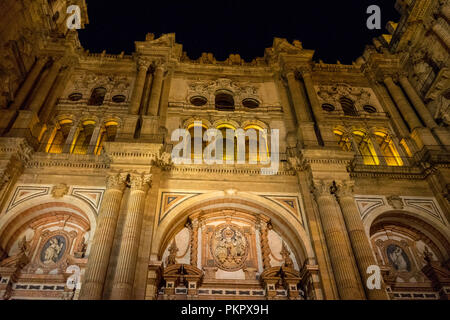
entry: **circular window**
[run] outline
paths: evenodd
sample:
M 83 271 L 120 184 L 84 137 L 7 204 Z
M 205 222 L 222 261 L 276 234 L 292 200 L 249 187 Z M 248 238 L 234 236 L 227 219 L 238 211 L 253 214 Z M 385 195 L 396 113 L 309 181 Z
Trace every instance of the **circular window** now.
M 328 112 L 331 112 L 335 110 L 335 107 L 331 104 L 330 104 L 326 103 L 328 104 L 323 104 L 322 107 L 322 109 Z
M 365 105 L 363 108 L 365 112 L 370 113 L 376 113 L 377 111 L 378 110 L 374 107 L 370 105 Z
M 81 100 L 83 96 L 82 95 L 81 93 L 74 93 L 70 94 L 68 98 L 69 98 L 70 101 L 77 101 Z
M 249 98 L 242 100 L 242 103 L 244 107 L 253 109 L 259 107 L 260 104 L 259 103 L 256 99 Z
M 125 102 L 126 98 L 124 95 L 116 95 L 112 97 L 112 101 L 115 103 L 121 103 Z
M 190 103 L 195 106 L 204 106 L 207 102 L 208 101 L 205 97 L 201 96 L 195 96 L 190 99 Z

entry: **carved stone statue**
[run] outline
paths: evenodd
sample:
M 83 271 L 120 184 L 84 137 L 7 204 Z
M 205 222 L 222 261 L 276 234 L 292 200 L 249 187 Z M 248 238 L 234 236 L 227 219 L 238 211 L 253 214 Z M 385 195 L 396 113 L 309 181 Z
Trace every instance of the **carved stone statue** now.
M 168 266 L 173 265 L 177 263 L 176 261 L 176 257 L 177 253 L 179 250 L 177 247 L 175 239 L 174 240 L 169 248 L 169 254 L 167 264 Z
M 59 255 L 61 252 L 63 248 L 64 244 L 60 242 L 58 238 L 54 238 L 50 240 L 50 244 L 45 251 L 44 256 L 44 264 L 54 263 L 57 262 Z
M 290 257 L 290 253 L 286 246 L 287 245 L 283 242 L 282 246 L 282 250 L 281 250 L 280 254 L 284 260 L 284 267 L 293 268 L 294 264 L 293 265 L 293 261 Z

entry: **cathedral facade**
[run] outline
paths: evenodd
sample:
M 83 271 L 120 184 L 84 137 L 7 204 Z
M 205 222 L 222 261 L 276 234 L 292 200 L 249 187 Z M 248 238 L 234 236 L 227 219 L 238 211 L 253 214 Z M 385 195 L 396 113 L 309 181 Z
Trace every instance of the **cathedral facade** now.
M 76 31 L 67 29 L 66 0 L 10 0 L 0 3 L 1 31 L 0 81 L 0 299 L 137 299 L 141 300 L 192 299 L 277 299 L 281 300 L 442 299 L 450 298 L 450 131 L 450 54 L 450 2 L 439 0 L 397 0 L 395 6 L 403 16 L 398 23 L 388 23 L 388 34 L 375 39 L 352 65 L 330 64 L 313 60 L 314 51 L 304 48 L 301 42 L 277 38 L 263 56 L 247 63 L 237 53 L 220 62 L 209 52 L 192 61 L 172 34 L 147 35 L 145 41 L 137 41 L 134 54 L 90 53 L 81 46 Z M 223 132 L 221 163 L 208 164 L 204 160 L 207 132 Z M 73 0 L 80 9 L 82 27 L 89 22 L 85 0 Z M 177 161 L 174 150 L 182 139 L 184 147 L 183 162 Z M 264 172 L 265 168 L 276 165 L 276 170 Z M 174 139 L 176 130 L 186 135 Z

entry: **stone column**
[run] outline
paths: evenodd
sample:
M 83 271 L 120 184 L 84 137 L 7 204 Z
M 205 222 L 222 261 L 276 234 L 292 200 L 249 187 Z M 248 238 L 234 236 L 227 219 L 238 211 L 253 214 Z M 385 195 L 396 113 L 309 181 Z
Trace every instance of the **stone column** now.
M 261 251 L 263 266 L 264 270 L 271 268 L 270 261 L 270 250 L 268 237 L 268 233 L 270 225 L 269 225 L 265 223 L 261 223 L 260 233 Z
M 433 129 L 438 126 L 434 120 L 430 112 L 421 99 L 409 81 L 405 74 L 399 74 L 399 81 L 400 83 L 422 119 L 428 128 Z
M 111 296 L 111 300 L 129 300 L 133 298 L 133 285 L 135 277 L 135 272 L 138 254 L 140 237 L 144 212 L 144 207 L 146 195 L 150 185 L 151 179 L 151 174 L 131 174 L 130 178 L 131 190 L 129 197 L 124 227 L 122 235 L 118 258 Z
M 448 31 L 448 27 L 447 27 L 443 25 L 447 25 L 447 22 L 445 20 L 441 19 L 439 19 L 431 28 L 436 35 L 442 40 L 447 47 L 447 49 L 450 48 L 450 34 Z
M 422 124 L 409 103 L 403 94 L 402 90 L 395 84 L 391 76 L 386 76 L 384 82 L 389 91 L 398 107 L 401 113 L 408 124 L 412 132 L 415 128 L 421 128 Z
M 162 65 L 158 65 L 155 70 L 152 87 L 147 115 L 156 116 L 158 115 L 160 98 L 161 96 L 162 87 L 164 74 L 164 68 Z
M 298 123 L 305 121 L 313 121 L 309 113 L 305 104 L 305 98 L 302 94 L 297 80 L 293 70 L 287 72 L 286 76 L 289 88 L 292 98 L 297 118 Z
M 448 141 L 450 140 L 450 135 L 447 129 L 438 126 L 429 110 L 424 103 L 408 79 L 405 74 L 400 74 L 399 81 L 423 121 L 425 123 L 426 127 L 433 131 L 439 139 L 442 145 L 448 145 Z
M 345 230 L 341 229 L 339 206 L 335 198 L 330 191 L 332 185 L 332 181 L 314 180 L 313 190 L 318 206 L 324 233 L 331 262 L 333 271 L 339 294 L 341 299 L 346 300 L 364 299 L 359 290 L 359 281 L 355 276 L 352 263 L 353 255 L 348 249 L 348 244 L 344 235 Z
M 132 98 L 130 103 L 129 112 L 134 115 L 138 114 L 142 99 L 143 92 L 146 80 L 146 77 L 149 65 L 149 62 L 145 59 L 140 58 L 138 62 L 138 72 L 135 83 Z
M 309 145 L 316 146 L 318 145 L 317 137 L 314 128 L 314 123 L 312 120 L 311 114 L 308 110 L 308 106 L 306 98 L 300 88 L 300 84 L 296 78 L 293 70 L 289 70 L 286 75 L 286 77 L 291 95 L 298 126 L 298 132 L 304 147 Z
M 26 80 L 20 88 L 16 96 L 15 97 L 14 101 L 10 107 L 11 110 L 16 110 L 20 109 L 22 105 L 25 101 L 27 97 L 45 65 L 47 62 L 47 57 L 39 57 L 35 63 L 31 70 L 28 74 Z
M 126 174 L 118 173 L 108 175 L 107 182 L 107 187 L 98 218 L 97 225 L 90 254 L 89 255 L 85 276 L 80 295 L 80 300 L 101 300 L 106 275 L 109 263 L 110 255 L 115 233 L 121 203 L 125 186 Z
M 320 106 L 313 83 L 312 78 L 310 71 L 306 69 L 303 69 L 300 71 L 304 81 L 306 90 L 307 93 L 309 98 L 314 116 L 317 122 L 322 122 L 324 118 L 321 106 Z
M 191 240 L 191 244 L 190 263 L 191 265 L 197 267 L 198 261 L 198 234 L 199 224 L 198 219 L 194 219 L 194 221 L 192 221 L 192 228 L 191 232 L 192 232 Z
M 34 112 L 38 114 L 47 97 L 58 75 L 61 68 L 61 64 L 59 60 L 54 60 L 52 65 L 48 73 L 41 83 L 37 89 L 36 93 L 31 103 L 30 102 L 29 110 Z
M 368 279 L 367 268 L 372 265 L 377 265 L 367 236 L 365 232 L 363 224 L 353 196 L 353 191 L 354 181 L 346 181 L 338 184 L 337 197 L 344 219 L 358 267 L 358 268 L 368 300 L 387 300 L 388 298 L 386 292 L 383 288 L 379 290 L 372 290 L 368 289 L 366 284 Z

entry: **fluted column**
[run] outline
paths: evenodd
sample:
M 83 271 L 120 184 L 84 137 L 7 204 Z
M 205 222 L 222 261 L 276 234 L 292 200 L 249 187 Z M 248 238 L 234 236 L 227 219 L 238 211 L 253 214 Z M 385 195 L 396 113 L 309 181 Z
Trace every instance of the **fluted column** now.
M 100 137 L 102 127 L 102 123 L 97 123 L 93 131 L 89 144 L 87 152 L 87 154 L 94 154 L 96 150 L 97 144 Z
M 312 76 L 309 70 L 305 69 L 301 69 L 300 71 L 304 82 L 307 94 L 309 98 L 310 104 L 311 102 L 312 111 L 317 122 L 322 122 L 324 118 L 323 114 L 322 109 L 318 100 L 312 79 Z
M 67 137 L 65 142 L 64 143 L 62 150 L 63 153 L 70 153 L 72 150 L 72 146 L 76 137 L 76 136 L 80 129 L 79 126 L 80 125 L 78 121 L 76 122 L 74 122 Z
M 391 76 L 387 76 L 384 80 L 386 86 L 391 94 L 401 113 L 410 127 L 411 131 L 417 128 L 422 127 L 422 124 L 409 103 L 404 96 L 402 91 L 394 82 Z
M 439 19 L 432 27 L 433 32 L 444 42 L 448 49 L 449 47 L 450 49 L 450 34 L 448 31 L 448 27 L 443 27 L 445 26 L 443 25 L 448 23 L 442 19 Z
M 138 114 L 142 99 L 143 92 L 146 80 L 146 77 L 149 66 L 148 60 L 140 58 L 138 62 L 138 72 L 135 83 L 132 98 L 130 103 L 129 112 L 134 115 Z
M 312 121 L 311 117 L 309 113 L 305 104 L 305 97 L 303 97 L 294 73 L 294 71 L 288 71 L 286 75 L 287 80 L 289 88 L 292 98 L 298 122 L 300 123 L 304 121 Z
M 433 129 L 437 127 L 437 125 L 431 114 L 429 110 L 425 105 L 409 81 L 405 74 L 400 74 L 399 79 L 400 83 L 422 119 L 428 128 Z
M 107 179 L 107 187 L 98 218 L 97 227 L 94 237 L 91 251 L 88 260 L 84 282 L 81 289 L 80 300 L 101 300 L 103 289 L 110 258 L 111 250 L 113 243 L 121 202 L 125 186 L 126 174 L 110 174 Z
M 159 105 L 160 100 L 161 96 L 163 82 L 164 72 L 164 68 L 162 65 L 158 65 L 155 70 L 152 87 L 147 115 L 156 116 L 158 115 Z
M 14 101 L 10 107 L 11 110 L 16 110 L 20 109 L 22 105 L 25 101 L 28 95 L 32 89 L 34 85 L 42 70 L 47 62 L 47 57 L 39 57 L 35 63 L 31 70 L 28 74 L 25 81 L 19 90 L 15 97 Z
M 364 299 L 359 290 L 359 280 L 357 280 L 353 271 L 352 254 L 348 249 L 348 244 L 344 235 L 345 230 L 341 229 L 339 206 L 335 198 L 330 191 L 332 181 L 314 180 L 313 190 L 318 206 L 322 224 L 332 267 L 339 293 L 341 299 L 345 300 Z
M 30 103 L 29 110 L 38 113 L 45 101 L 58 75 L 61 68 L 61 64 L 59 59 L 53 61 L 53 63 L 48 73 L 41 83 L 37 89 L 36 94 L 33 98 L 32 102 Z
M 372 265 L 377 265 L 367 236 L 365 232 L 361 217 L 355 203 L 353 195 L 353 191 L 354 181 L 346 181 L 338 183 L 337 198 L 340 205 L 355 257 L 360 275 L 363 281 L 363 285 L 368 299 L 373 300 L 387 300 L 388 298 L 386 292 L 383 288 L 379 290 L 369 290 L 366 284 L 369 275 L 367 272 L 368 267 Z
M 121 242 L 115 275 L 111 295 L 111 300 L 127 300 L 132 299 L 132 292 L 135 275 L 141 229 L 143 219 L 145 199 L 151 180 L 151 174 L 131 174 L 130 179 L 131 189 L 128 202 L 127 211 Z

